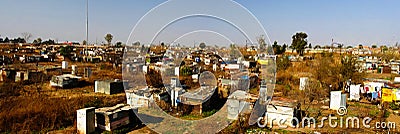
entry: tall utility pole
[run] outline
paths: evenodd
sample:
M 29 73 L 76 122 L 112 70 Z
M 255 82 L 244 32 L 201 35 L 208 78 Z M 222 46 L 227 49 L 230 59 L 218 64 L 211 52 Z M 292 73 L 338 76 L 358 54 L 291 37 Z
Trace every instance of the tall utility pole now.
M 89 34 L 88 36 L 89 32 L 89 18 L 88 20 L 89 16 L 88 18 L 89 13 L 88 12 L 89 2 L 88 1 L 90 0 L 86 0 L 86 56 L 88 56 L 88 50 L 89 38 Z

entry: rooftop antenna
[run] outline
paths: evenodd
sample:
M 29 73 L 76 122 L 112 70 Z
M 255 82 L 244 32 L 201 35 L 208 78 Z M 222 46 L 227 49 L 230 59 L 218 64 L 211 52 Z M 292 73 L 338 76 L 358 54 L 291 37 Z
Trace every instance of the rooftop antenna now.
M 89 19 L 88 14 L 89 16 L 88 9 L 89 6 L 87 5 L 89 4 L 89 0 L 86 0 L 86 56 L 88 56 L 88 50 L 89 38 L 88 40 L 89 36 L 88 38 L 89 34 L 88 36 L 89 32 L 89 22 L 88 17 Z

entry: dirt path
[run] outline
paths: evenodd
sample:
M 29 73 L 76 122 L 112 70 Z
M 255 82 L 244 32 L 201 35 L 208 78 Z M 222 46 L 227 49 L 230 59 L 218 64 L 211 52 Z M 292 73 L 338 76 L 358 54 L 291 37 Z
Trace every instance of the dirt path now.
M 394 127 L 395 131 L 400 131 L 400 127 L 399 129 L 400 125 L 400 116 L 398 115 L 392 114 L 387 118 L 387 122 L 394 122 L 395 124 L 395 129 Z

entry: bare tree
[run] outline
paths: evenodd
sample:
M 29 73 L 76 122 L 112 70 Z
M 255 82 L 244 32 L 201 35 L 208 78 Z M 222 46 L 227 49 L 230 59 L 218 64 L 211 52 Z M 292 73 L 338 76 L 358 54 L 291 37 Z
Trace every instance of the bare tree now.
M 260 35 L 262 36 L 257 37 L 257 39 L 260 49 L 263 50 L 266 48 L 266 44 L 265 40 L 264 35 Z
M 27 32 L 23 32 L 25 33 L 21 33 L 22 36 L 25 41 L 28 42 L 28 41 L 32 36 L 32 34 Z

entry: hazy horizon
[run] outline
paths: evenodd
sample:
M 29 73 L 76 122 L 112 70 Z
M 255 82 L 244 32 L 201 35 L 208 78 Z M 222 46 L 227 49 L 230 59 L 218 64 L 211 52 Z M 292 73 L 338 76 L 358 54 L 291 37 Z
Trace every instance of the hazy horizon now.
M 257 0 L 255 1 L 235 0 L 240 4 L 246 8 L 257 17 L 266 30 L 272 42 L 277 41 L 281 44 L 291 44 L 291 36 L 299 31 L 306 32 L 309 36 L 308 40 L 313 46 L 318 45 L 330 45 L 333 38 L 335 42 L 343 43 L 346 46 L 352 45 L 353 46 L 360 44 L 371 46 L 372 44 L 381 45 L 387 45 L 391 46 L 400 41 L 400 10 L 398 7 L 400 1 L 393 0 L 383 1 L 375 1 L 369 0 L 365 1 L 357 0 L 347 1 L 343 0 L 335 1 L 322 0 L 300 1 L 265 1 Z M 0 36 L 12 38 L 20 37 L 20 33 L 27 32 L 34 34 L 29 41 L 30 42 L 39 37 L 43 40 L 52 39 L 60 41 L 75 41 L 82 42 L 86 38 L 85 34 L 86 0 L 3 0 L 1 5 L 7 5 L 0 8 L 0 15 L 2 18 L 2 23 L 0 26 Z M 121 41 L 125 43 L 133 27 L 144 14 L 154 7 L 166 1 L 163 0 L 142 1 L 136 0 L 121 0 L 117 1 L 95 0 L 89 0 L 89 43 L 104 42 L 104 34 L 111 33 L 114 37 L 113 42 Z M 170 43 L 189 30 L 198 30 L 205 27 L 205 30 L 213 29 L 228 37 L 236 43 L 245 45 L 246 39 L 233 34 L 228 35 L 235 32 L 231 28 L 220 22 L 202 18 L 192 18 L 180 21 L 171 26 L 164 38 L 154 41 Z M 210 44 L 229 44 L 229 41 L 215 33 L 209 32 L 203 32 L 190 35 L 183 38 L 179 41 L 181 45 L 186 44 L 190 46 L 194 44 L 198 44 L 203 41 Z M 178 11 L 186 5 L 177 5 L 175 9 L 171 9 L 171 12 L 180 12 Z M 200 6 L 208 6 L 218 8 L 219 4 L 199 5 Z M 227 11 L 227 15 L 234 11 Z M 238 15 L 237 18 L 243 18 Z M 142 34 L 146 34 L 145 30 Z

